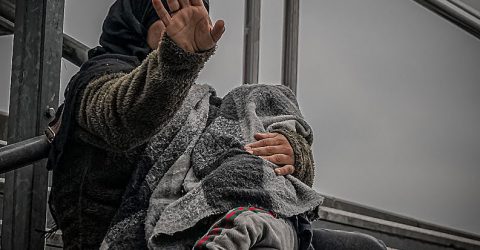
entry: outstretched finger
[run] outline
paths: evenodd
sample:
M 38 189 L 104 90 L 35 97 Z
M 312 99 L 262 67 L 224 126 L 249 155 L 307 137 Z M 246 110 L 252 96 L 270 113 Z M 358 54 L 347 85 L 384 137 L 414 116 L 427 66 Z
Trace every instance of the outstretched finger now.
M 244 146 L 247 148 L 256 148 L 260 147 L 273 146 L 280 145 L 280 143 L 278 143 L 278 141 L 273 138 L 267 138 L 269 139 L 264 139 L 248 144 Z
M 168 2 L 167 3 L 170 10 L 170 13 L 173 13 L 179 10 L 180 9 L 180 5 L 178 1 L 179 0 L 168 0 Z
M 215 43 L 219 41 L 220 40 L 222 36 L 225 31 L 225 25 L 223 20 L 218 20 L 215 24 L 211 31 L 211 35 L 213 40 Z
M 204 5 L 203 0 L 191 0 L 192 7 L 193 6 L 202 6 Z
M 281 175 L 282 176 L 292 174 L 294 173 L 295 169 L 293 165 L 285 165 L 285 166 L 277 168 L 274 170 L 277 175 Z
M 272 138 L 278 135 L 278 133 L 256 133 L 254 136 L 255 139 L 258 140 L 270 138 Z
M 290 156 L 283 154 L 274 154 L 276 155 L 266 156 L 259 156 L 263 159 L 275 164 L 280 165 L 287 165 L 292 164 Z
M 161 1 L 162 0 L 152 0 L 152 3 L 157 13 L 157 14 L 164 24 L 166 28 L 167 27 L 168 27 L 171 21 L 171 17 L 170 15 Z
M 276 154 L 284 154 L 288 155 L 290 153 L 288 149 L 289 148 L 287 148 L 283 146 L 267 146 L 269 147 L 250 148 L 248 148 L 247 146 L 246 151 L 257 156 L 268 156 Z
M 180 4 L 181 9 L 182 8 L 185 8 L 191 5 L 190 2 L 190 0 L 179 0 Z

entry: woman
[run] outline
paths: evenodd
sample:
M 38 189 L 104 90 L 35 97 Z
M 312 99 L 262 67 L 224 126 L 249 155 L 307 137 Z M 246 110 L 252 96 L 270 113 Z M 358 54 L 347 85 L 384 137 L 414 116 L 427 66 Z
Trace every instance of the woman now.
M 104 24 L 99 46 L 89 52 L 89 59 L 72 79 L 66 90 L 61 129 L 55 139 L 49 160 L 49 166 L 53 171 L 53 184 L 50 200 L 51 210 L 62 232 L 65 249 L 93 249 L 99 247 L 121 203 L 126 188 L 139 161 L 143 157 L 147 143 L 174 115 L 183 102 L 200 71 L 214 51 L 216 42 L 220 39 L 224 31 L 224 21 L 217 21 L 212 27 L 208 14 L 208 1 L 192 0 L 168 1 L 148 1 L 119 0 L 112 6 Z M 311 185 L 313 181 L 313 166 L 309 146 L 303 137 L 287 131 L 278 133 L 256 134 L 259 141 L 245 148 L 251 152 L 284 167 L 275 170 L 282 175 L 291 174 L 295 165 L 294 175 Z M 211 116 L 222 99 L 211 97 Z

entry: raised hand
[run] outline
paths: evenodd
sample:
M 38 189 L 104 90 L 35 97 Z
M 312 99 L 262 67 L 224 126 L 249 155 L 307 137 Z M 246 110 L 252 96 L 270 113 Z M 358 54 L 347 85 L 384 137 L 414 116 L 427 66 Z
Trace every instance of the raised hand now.
M 168 0 L 168 5 L 171 11 L 172 15 L 169 14 L 160 0 L 151 0 L 156 11 L 166 28 L 167 35 L 180 47 L 186 51 L 191 52 L 199 52 L 208 50 L 214 47 L 224 33 L 225 27 L 223 20 L 218 20 L 213 26 L 207 11 L 202 0 Z
M 294 152 L 289 142 L 285 136 L 281 134 L 277 133 L 259 133 L 254 135 L 257 141 L 246 145 L 245 150 L 250 153 L 260 157 L 271 162 L 282 167 L 274 169 L 277 175 L 284 175 L 293 174 L 295 170 L 294 165 Z

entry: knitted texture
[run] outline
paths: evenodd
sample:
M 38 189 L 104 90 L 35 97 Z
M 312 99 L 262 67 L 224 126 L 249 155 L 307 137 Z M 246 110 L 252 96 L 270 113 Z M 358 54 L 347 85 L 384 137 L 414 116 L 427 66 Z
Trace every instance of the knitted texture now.
M 214 49 L 201 53 L 189 53 L 177 46 L 168 36 L 164 36 L 159 49 L 150 53 L 143 63 L 128 74 L 122 73 L 105 75 L 91 82 L 84 91 L 79 110 L 78 123 L 87 133 L 81 134 L 88 142 L 102 148 L 115 151 L 128 151 L 144 143 L 160 130 L 162 124 L 168 122 L 180 106 L 203 66 L 213 53 Z
M 195 85 L 191 90 L 182 106 L 166 126 L 148 143 L 145 164 L 139 165 L 127 190 L 122 205 L 102 245 L 102 249 L 139 249 L 147 247 L 154 249 L 182 249 L 189 247 L 205 233 L 216 215 L 221 215 L 234 208 L 244 206 L 254 206 L 274 211 L 280 216 L 285 218 L 313 210 L 319 206 L 323 199 L 319 194 L 293 176 L 277 176 L 272 170 L 278 166 L 259 157 L 249 154 L 243 150 L 244 145 L 253 141 L 256 133 L 282 129 L 294 131 L 308 140 L 312 138 L 311 129 L 303 119 L 293 94 L 289 89 L 283 86 L 260 85 L 242 86 L 231 91 L 223 100 L 216 117 L 207 127 L 207 115 L 209 111 L 209 98 L 212 92 L 207 86 Z

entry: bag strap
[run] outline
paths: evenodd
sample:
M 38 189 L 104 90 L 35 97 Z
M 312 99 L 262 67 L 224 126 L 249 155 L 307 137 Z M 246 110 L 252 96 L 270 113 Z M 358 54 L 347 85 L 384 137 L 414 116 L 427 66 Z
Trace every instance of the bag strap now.
M 56 135 L 60 129 L 62 121 L 63 112 L 64 108 L 64 104 L 62 104 L 58 109 L 56 113 L 55 114 L 55 118 L 49 123 L 47 128 L 44 132 L 49 142 L 52 143 L 55 138 Z

